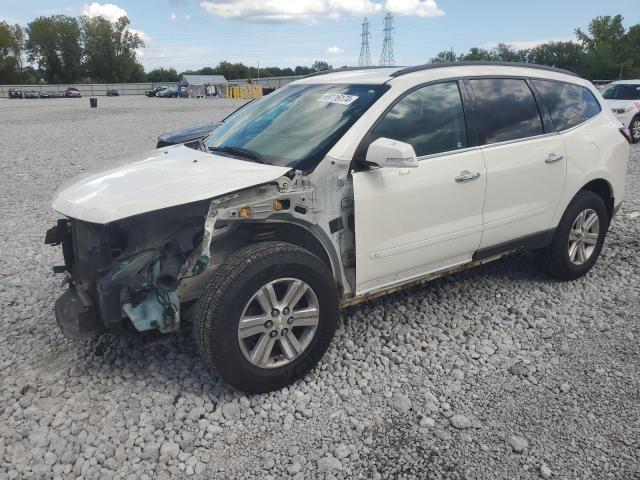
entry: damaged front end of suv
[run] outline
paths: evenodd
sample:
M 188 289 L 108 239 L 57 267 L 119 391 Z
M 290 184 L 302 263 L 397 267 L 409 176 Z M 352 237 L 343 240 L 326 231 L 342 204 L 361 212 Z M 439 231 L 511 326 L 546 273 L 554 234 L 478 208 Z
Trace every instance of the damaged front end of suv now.
M 87 339 L 106 332 L 129 337 L 150 332 L 168 333 L 180 330 L 182 313 L 196 300 L 215 266 L 211 252 L 212 243 L 226 239 L 227 243 L 241 244 L 247 240 L 234 223 L 244 224 L 288 210 L 291 196 L 277 200 L 290 180 L 282 175 L 290 169 L 246 162 L 197 151 L 181 146 L 163 148 L 124 165 L 80 177 L 57 193 L 53 208 L 67 216 L 46 232 L 45 244 L 62 246 L 64 265 L 54 266 L 54 273 L 64 273 L 68 289 L 57 299 L 55 309 L 57 322 L 64 334 L 70 338 Z M 152 183 L 153 188 L 133 190 L 122 186 L 122 179 L 128 177 L 133 185 L 155 175 L 164 181 Z M 216 254 L 220 262 L 227 247 L 222 243 Z M 178 184 L 181 190 L 180 203 L 172 195 Z M 271 197 L 267 209 L 255 206 L 257 201 L 264 208 L 264 199 Z M 184 191 L 184 185 L 190 185 L 190 192 Z M 228 238 L 233 230 L 233 242 Z M 217 187 L 211 186 L 214 177 Z

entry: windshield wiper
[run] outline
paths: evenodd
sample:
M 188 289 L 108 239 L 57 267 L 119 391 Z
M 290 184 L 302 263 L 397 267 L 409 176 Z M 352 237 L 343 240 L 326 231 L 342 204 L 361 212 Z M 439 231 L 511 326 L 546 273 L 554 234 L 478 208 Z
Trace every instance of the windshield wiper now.
M 241 147 L 231 146 L 217 146 L 215 147 L 207 147 L 207 151 L 211 152 L 216 151 L 227 153 L 252 160 L 258 163 L 265 164 L 266 162 L 264 158 L 258 153 L 252 150 Z

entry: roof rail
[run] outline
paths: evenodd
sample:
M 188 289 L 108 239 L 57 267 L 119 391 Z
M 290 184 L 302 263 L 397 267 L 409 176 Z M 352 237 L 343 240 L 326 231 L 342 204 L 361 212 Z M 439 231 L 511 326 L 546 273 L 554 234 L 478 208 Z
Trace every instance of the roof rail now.
M 363 70 L 368 70 L 386 68 L 394 68 L 394 67 L 376 66 L 361 66 L 357 67 L 344 67 L 328 70 L 324 70 L 308 74 L 302 78 L 316 77 L 316 76 L 334 73 Z M 401 67 L 395 67 L 396 68 L 403 68 Z
M 533 64 L 529 63 L 517 62 L 487 61 L 461 61 L 459 62 L 443 62 L 426 64 L 403 68 L 394 72 L 389 76 L 394 77 L 398 77 L 407 74 L 419 71 L 441 68 L 461 66 L 509 66 L 552 71 L 572 76 L 579 77 L 577 74 L 568 70 L 542 65 Z

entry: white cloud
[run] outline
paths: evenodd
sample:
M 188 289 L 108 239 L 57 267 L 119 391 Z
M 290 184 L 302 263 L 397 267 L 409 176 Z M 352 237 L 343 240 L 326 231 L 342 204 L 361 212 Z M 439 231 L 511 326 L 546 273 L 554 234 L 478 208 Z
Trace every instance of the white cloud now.
M 397 15 L 418 16 L 441 16 L 445 13 L 439 8 L 435 0 L 386 0 L 382 3 L 376 0 L 297 0 L 293 2 L 289 0 L 206 0 L 199 3 L 208 13 L 225 18 L 267 23 L 298 21 L 308 23 L 313 22 L 320 18 L 337 18 L 344 14 L 362 15 L 389 12 Z
M 435 0 L 387 0 L 385 6 L 384 10 L 397 15 L 416 16 L 423 17 L 444 16 L 444 12 L 438 6 Z
M 184 21 L 190 21 L 192 17 L 190 14 L 186 14 L 188 15 L 185 15 L 184 19 L 186 20 Z
M 132 28 L 127 28 L 127 30 L 133 34 L 137 34 L 140 38 L 140 39 L 146 43 L 152 40 L 152 37 L 141 30 Z
M 499 43 L 503 43 L 511 46 L 514 50 L 530 49 L 545 43 L 552 42 L 562 42 L 575 41 L 575 38 L 571 37 L 569 38 L 552 38 L 536 40 L 523 40 L 519 41 L 499 42 L 491 42 L 484 45 L 483 48 L 490 49 L 496 48 Z
M 170 20 L 173 21 L 177 19 L 176 14 L 172 12 L 169 17 Z
M 344 51 L 342 48 L 336 46 L 332 46 L 325 49 L 325 53 L 331 55 L 339 55 L 345 52 Z
M 123 16 L 127 16 L 127 12 L 117 5 L 109 3 L 102 4 L 95 2 L 89 5 L 85 4 L 80 13 L 91 18 L 100 16 L 112 22 L 116 21 Z

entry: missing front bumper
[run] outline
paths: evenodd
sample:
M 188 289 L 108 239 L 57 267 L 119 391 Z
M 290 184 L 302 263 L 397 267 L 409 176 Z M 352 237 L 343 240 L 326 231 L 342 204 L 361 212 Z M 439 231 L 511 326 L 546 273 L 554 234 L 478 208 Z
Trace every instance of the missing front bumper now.
M 94 305 L 87 305 L 75 288 L 71 287 L 64 292 L 56 301 L 55 306 L 55 313 L 57 324 L 65 336 L 72 339 L 87 340 L 92 339 L 97 337 L 106 330 L 104 326 L 100 320 Z

